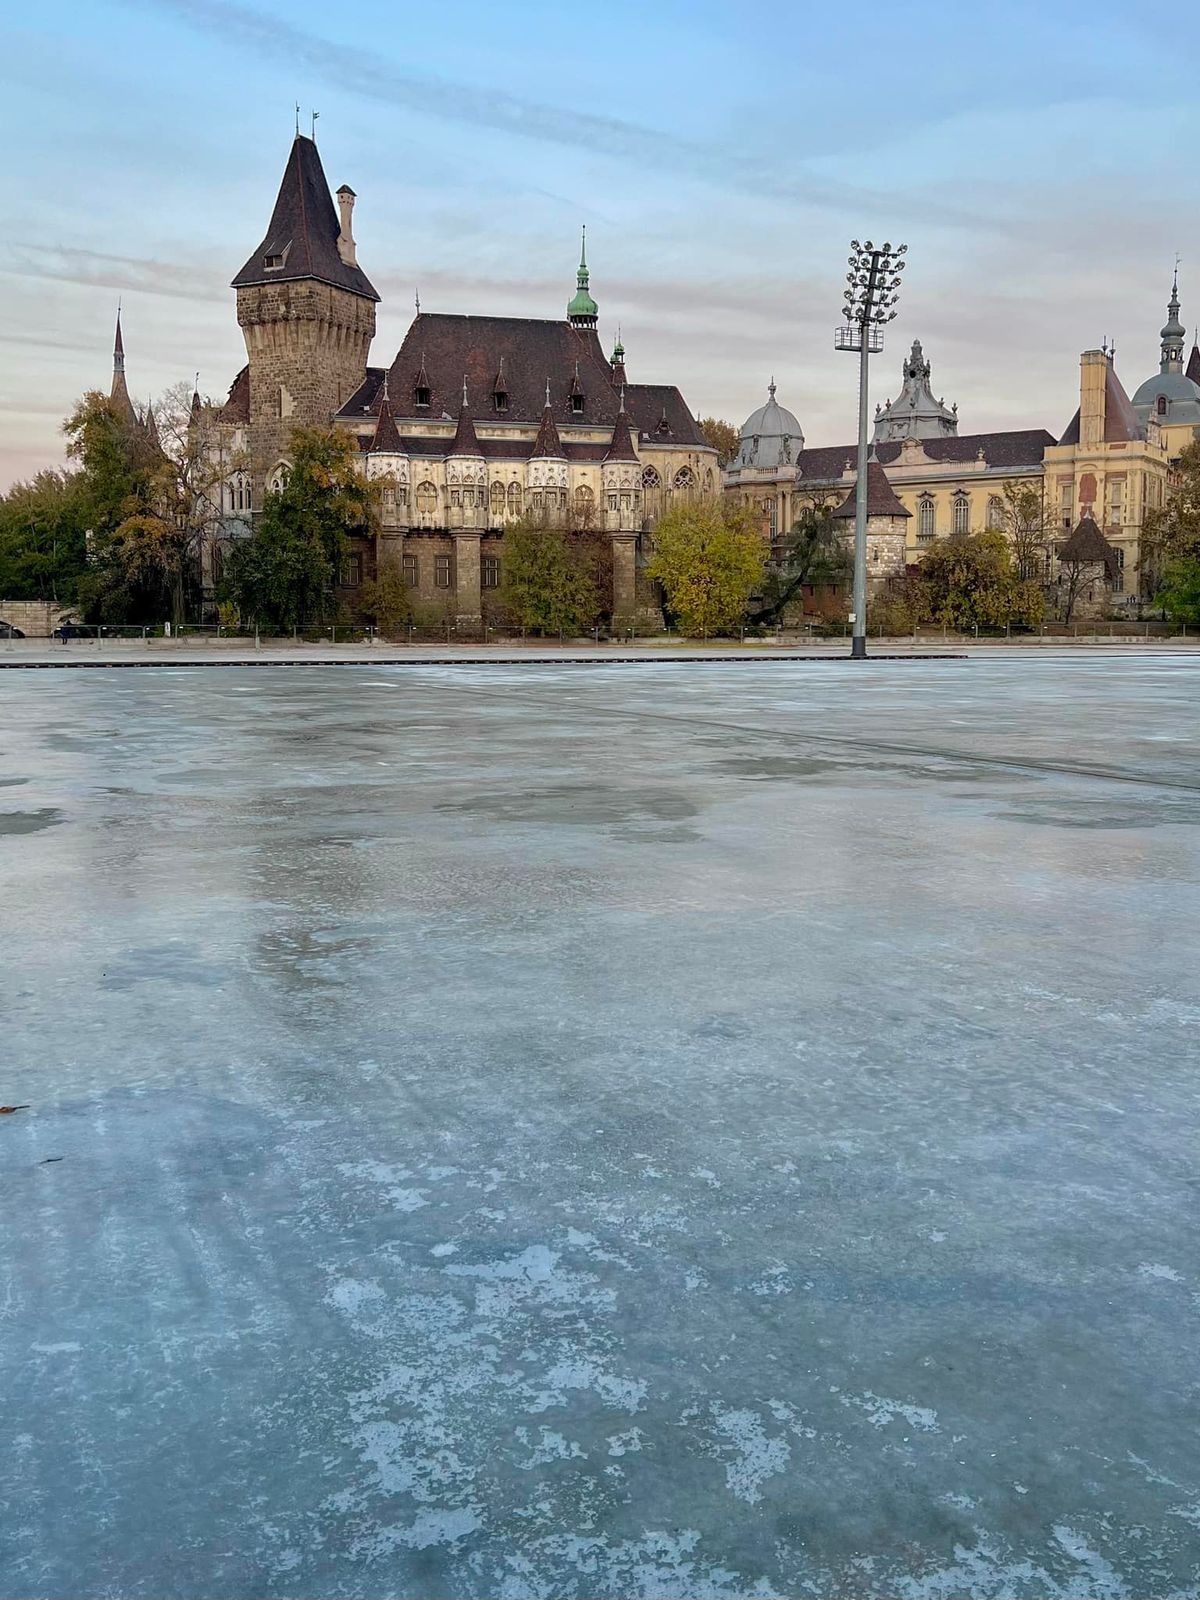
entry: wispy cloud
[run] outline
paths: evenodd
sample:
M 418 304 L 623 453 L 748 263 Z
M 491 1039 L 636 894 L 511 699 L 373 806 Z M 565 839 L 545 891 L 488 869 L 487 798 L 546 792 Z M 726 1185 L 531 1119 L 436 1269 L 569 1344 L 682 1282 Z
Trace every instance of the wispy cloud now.
M 185 268 L 170 261 L 108 253 L 56 244 L 12 243 L 0 258 L 0 273 L 25 278 L 57 281 L 189 300 L 227 298 L 220 274 Z
M 268 52 L 272 59 L 289 61 L 346 92 L 432 117 L 643 165 L 650 158 L 657 168 L 705 183 L 842 212 L 849 207 L 893 214 L 899 201 L 896 192 L 879 193 L 824 179 L 794 159 L 781 166 L 678 137 L 663 130 L 611 116 L 558 107 L 498 89 L 457 82 L 436 75 L 406 73 L 372 53 L 337 44 L 236 0 L 127 0 L 174 17 L 232 46 Z M 977 226 L 981 219 L 964 210 L 935 204 L 933 208 L 945 221 Z

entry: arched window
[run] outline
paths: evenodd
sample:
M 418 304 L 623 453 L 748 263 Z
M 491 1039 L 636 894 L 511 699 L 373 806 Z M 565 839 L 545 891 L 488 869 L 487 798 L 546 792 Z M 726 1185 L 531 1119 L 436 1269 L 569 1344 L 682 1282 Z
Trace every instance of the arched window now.
M 642 476 L 642 484 L 644 489 L 657 489 L 661 487 L 661 479 L 656 467 L 648 466 L 643 469 Z
M 574 497 L 576 511 L 582 513 L 592 510 L 594 502 L 593 490 L 588 485 L 581 485 L 575 489 Z
M 436 512 L 437 506 L 437 490 L 434 484 L 426 480 L 419 485 L 416 491 L 416 506 L 418 513 L 428 516 Z
M 987 525 L 990 530 L 1003 530 L 1005 526 L 1004 503 L 1000 496 L 989 496 L 987 507 Z
M 275 468 L 269 481 L 269 492 L 279 494 L 286 488 L 290 475 L 290 466 L 285 462 L 281 462 Z
M 498 518 L 503 516 L 505 508 L 505 488 L 502 482 L 494 481 L 491 486 L 490 493 L 490 509 L 493 517 Z
M 691 468 L 685 466 L 676 473 L 673 482 L 673 488 L 677 491 L 690 496 L 695 491 L 695 478 Z
M 953 502 L 953 532 L 957 535 L 965 535 L 969 533 L 970 523 L 970 504 L 969 497 L 961 491 L 955 494 Z
M 1159 417 L 1167 415 L 1168 404 L 1167 397 L 1163 394 L 1158 394 L 1156 401 L 1156 413 Z
M 507 498 L 508 516 L 515 518 L 521 516 L 522 506 L 522 489 L 518 483 L 513 482 L 508 485 Z
M 711 494 L 714 486 L 714 477 L 712 469 L 708 468 L 705 473 L 704 486 L 706 494 Z
M 923 540 L 933 540 L 935 532 L 935 504 L 933 498 L 928 495 L 923 495 L 918 502 L 918 539 Z

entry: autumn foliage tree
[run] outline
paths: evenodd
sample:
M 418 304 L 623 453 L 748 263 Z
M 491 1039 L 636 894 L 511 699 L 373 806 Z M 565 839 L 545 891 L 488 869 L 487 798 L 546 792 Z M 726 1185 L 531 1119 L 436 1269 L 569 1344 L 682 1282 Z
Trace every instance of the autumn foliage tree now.
M 1144 592 L 1155 592 L 1170 616 L 1179 622 L 1200 622 L 1200 443 L 1192 442 L 1181 451 L 1177 469 L 1178 475 L 1163 505 L 1148 511 L 1144 519 L 1141 562 L 1144 574 Z
M 727 421 L 714 417 L 707 417 L 699 420 L 699 426 L 707 444 L 717 451 L 720 467 L 728 465 L 738 453 L 740 438 L 737 428 Z
M 677 619 L 682 633 L 695 638 L 735 631 L 744 619 L 749 598 L 761 586 L 768 551 L 751 509 L 719 498 L 677 503 L 659 520 L 654 531 L 654 550 L 646 575 L 661 585 L 669 612 Z
M 594 541 L 587 536 L 528 517 L 511 524 L 506 532 L 499 599 L 513 624 L 524 631 L 542 636 L 577 635 L 591 625 L 597 614 L 601 600 L 596 579 Z
M 1003 531 L 995 530 L 935 541 L 924 554 L 919 571 L 920 610 L 927 619 L 957 630 L 1005 628 L 1010 625 L 1033 627 L 1041 621 L 1045 604 L 1038 583 L 1019 575 L 1009 541 Z

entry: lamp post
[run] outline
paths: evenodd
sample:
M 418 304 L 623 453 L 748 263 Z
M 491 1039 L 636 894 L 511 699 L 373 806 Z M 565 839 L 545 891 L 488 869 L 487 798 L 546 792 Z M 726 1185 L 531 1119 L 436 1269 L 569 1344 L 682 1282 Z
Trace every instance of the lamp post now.
M 835 331 L 835 349 L 859 352 L 859 417 L 854 558 L 852 658 L 866 658 L 866 565 L 868 446 L 868 356 L 883 349 L 883 325 L 894 318 L 907 246 L 885 243 L 880 247 L 852 240 L 844 299 L 844 326 Z

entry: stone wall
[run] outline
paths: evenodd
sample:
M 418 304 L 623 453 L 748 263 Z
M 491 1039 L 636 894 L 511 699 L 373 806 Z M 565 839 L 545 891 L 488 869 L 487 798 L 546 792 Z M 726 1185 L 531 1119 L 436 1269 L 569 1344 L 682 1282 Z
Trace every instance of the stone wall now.
M 64 617 L 76 615 L 73 611 L 51 602 L 37 601 L 0 601 L 0 621 L 6 622 L 19 629 L 29 638 L 48 637 Z
M 240 287 L 237 292 L 238 321 L 243 331 L 250 368 L 250 418 L 248 434 L 256 506 L 262 504 L 265 485 L 274 467 L 286 456 L 290 432 L 297 426 L 329 426 L 335 413 L 363 380 L 375 322 L 375 302 L 343 289 L 310 281 Z

